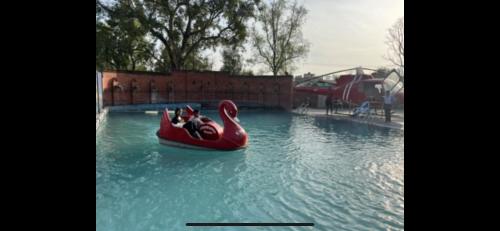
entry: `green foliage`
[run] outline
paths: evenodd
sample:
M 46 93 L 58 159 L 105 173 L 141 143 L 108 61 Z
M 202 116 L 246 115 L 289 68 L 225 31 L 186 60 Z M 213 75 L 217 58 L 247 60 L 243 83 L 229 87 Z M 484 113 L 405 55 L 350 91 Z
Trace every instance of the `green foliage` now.
M 146 35 L 147 31 L 145 31 L 139 20 L 130 17 L 126 7 L 118 3 L 106 11 L 102 6 L 96 4 L 96 68 L 100 70 L 105 69 L 130 70 L 146 70 L 146 64 L 150 61 L 153 48 L 153 44 L 147 39 Z
M 242 71 L 243 67 L 243 63 L 241 55 L 238 50 L 238 48 L 227 48 L 222 51 L 223 63 L 221 70 L 222 71 L 230 73 L 232 75 L 239 75 Z
M 144 56 L 155 60 L 154 69 L 171 70 L 178 70 L 196 68 L 207 68 L 211 65 L 207 58 L 203 58 L 200 54 L 203 50 L 216 47 L 220 45 L 230 45 L 239 43 L 245 39 L 247 35 L 245 23 L 247 19 L 253 16 L 254 6 L 260 1 L 250 0 L 165 0 L 161 1 L 155 0 L 117 0 L 109 6 L 96 0 L 96 13 L 105 12 L 109 15 L 108 24 L 111 30 L 105 33 L 101 30 L 95 34 L 102 37 L 95 39 L 99 44 L 95 49 L 102 49 L 110 46 L 109 38 L 117 38 L 113 42 L 121 45 L 109 48 L 113 50 L 112 54 L 106 51 L 96 51 L 102 55 L 96 55 L 96 61 L 101 63 L 106 60 L 113 60 L 115 65 L 130 67 L 130 63 L 122 63 L 124 58 L 118 55 L 128 51 L 128 55 L 132 54 L 140 58 L 138 64 L 146 63 L 149 59 L 143 60 Z M 162 44 L 161 48 L 149 40 L 145 37 L 153 38 Z M 155 53 L 159 53 L 161 57 L 155 57 Z M 142 42 L 149 43 L 146 47 Z M 97 21 L 95 30 L 98 30 Z

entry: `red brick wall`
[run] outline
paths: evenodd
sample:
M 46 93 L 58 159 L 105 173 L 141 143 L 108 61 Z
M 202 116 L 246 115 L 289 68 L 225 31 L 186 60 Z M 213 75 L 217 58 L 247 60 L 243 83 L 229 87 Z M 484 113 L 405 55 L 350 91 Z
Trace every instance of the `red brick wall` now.
M 182 71 L 165 74 L 146 72 L 103 71 L 104 98 L 104 106 L 119 105 L 185 102 L 217 102 L 224 99 L 230 99 L 239 104 L 250 103 L 273 107 L 278 106 L 288 110 L 292 109 L 293 89 L 293 81 L 292 76 L 232 76 L 223 72 L 200 72 Z

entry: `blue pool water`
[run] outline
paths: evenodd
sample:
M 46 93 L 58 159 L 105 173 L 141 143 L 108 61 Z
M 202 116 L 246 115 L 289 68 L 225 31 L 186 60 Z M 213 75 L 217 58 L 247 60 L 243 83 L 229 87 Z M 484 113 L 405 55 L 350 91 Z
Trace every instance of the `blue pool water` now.
M 283 112 L 254 112 L 242 111 L 239 116 L 242 125 L 249 134 L 249 147 L 243 150 L 228 152 L 189 150 L 159 145 L 155 133 L 159 126 L 160 116 L 137 113 L 111 113 L 103 127 L 96 135 L 96 231 L 121 230 L 289 230 L 404 230 L 404 178 L 403 174 L 404 156 L 404 137 L 401 131 L 321 118 L 296 116 Z M 313 222 L 315 227 L 293 227 L 244 228 L 216 227 L 203 228 L 184 226 L 188 222 Z M 212 112 L 206 114 L 219 122 L 218 114 Z

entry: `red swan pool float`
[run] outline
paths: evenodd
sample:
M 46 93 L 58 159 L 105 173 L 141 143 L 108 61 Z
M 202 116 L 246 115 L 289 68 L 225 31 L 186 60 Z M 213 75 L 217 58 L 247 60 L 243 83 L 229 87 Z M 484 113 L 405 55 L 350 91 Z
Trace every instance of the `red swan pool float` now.
M 202 117 L 203 124 L 200 127 L 199 132 L 202 138 L 202 139 L 193 138 L 186 129 L 174 126 L 171 122 L 168 111 L 168 107 L 164 112 L 161 121 L 159 130 L 157 135 L 161 144 L 173 146 L 203 149 L 234 150 L 246 147 L 248 140 L 248 136 L 246 132 L 238 123 L 237 115 L 238 110 L 235 104 L 229 100 L 223 100 L 219 105 L 219 114 L 224 124 L 223 128 L 214 121 L 206 117 Z M 193 113 L 192 107 L 186 106 L 187 116 L 181 116 L 186 122 Z

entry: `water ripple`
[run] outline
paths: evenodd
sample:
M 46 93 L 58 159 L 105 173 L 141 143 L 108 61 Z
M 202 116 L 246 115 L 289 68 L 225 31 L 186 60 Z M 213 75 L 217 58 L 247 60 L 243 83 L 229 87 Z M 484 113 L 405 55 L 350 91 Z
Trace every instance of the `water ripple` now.
M 265 112 L 241 112 L 239 117 L 250 136 L 248 149 L 231 152 L 211 152 L 172 148 L 158 145 L 154 132 L 158 127 L 160 116 L 149 116 L 138 113 L 112 113 L 97 135 L 96 142 L 96 230 L 185 230 L 185 222 L 314 222 L 316 230 L 404 230 L 404 224 L 404 138 L 402 133 L 353 123 L 308 117 L 294 117 L 287 113 Z M 217 119 L 217 115 L 208 113 L 210 117 Z M 291 228 L 287 230 L 304 230 L 297 228 Z M 228 229 L 207 229 L 212 230 L 232 230 Z M 272 228 L 264 230 L 284 230 Z

